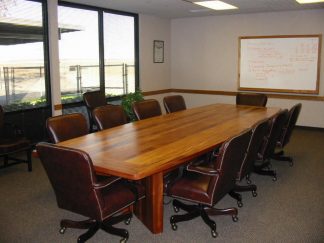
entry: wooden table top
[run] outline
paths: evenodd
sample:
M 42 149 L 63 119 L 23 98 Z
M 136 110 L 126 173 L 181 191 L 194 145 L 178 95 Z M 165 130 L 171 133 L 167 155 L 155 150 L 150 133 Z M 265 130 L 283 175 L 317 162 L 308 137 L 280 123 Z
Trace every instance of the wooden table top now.
M 179 165 L 212 149 L 223 142 L 230 137 L 252 126 L 257 122 L 265 118 L 269 118 L 276 114 L 280 109 L 278 108 L 269 108 L 231 105 L 227 104 L 214 104 L 147 119 L 105 130 L 62 142 L 59 145 L 72 148 L 81 149 L 89 154 L 93 162 L 96 171 L 135 180 L 143 178 Z

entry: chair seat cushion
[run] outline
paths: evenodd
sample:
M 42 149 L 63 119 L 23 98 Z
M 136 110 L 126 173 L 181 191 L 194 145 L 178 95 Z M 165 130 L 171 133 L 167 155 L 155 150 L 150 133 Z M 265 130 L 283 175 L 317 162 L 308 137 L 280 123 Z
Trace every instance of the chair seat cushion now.
M 21 150 L 28 149 L 30 146 L 30 144 L 28 140 L 24 138 L 0 138 L 0 155 L 15 152 Z
M 135 184 L 129 185 L 130 183 L 123 180 L 119 180 L 108 187 L 102 190 L 103 198 L 104 201 L 103 216 L 104 219 L 118 212 L 122 209 L 127 207 L 133 203 L 134 202 L 136 198 L 134 193 L 132 192 L 131 187 L 135 187 L 137 189 L 138 195 L 138 199 L 144 198 L 145 194 L 145 190 L 143 186 L 141 185 Z
M 208 195 L 208 188 L 210 181 L 212 177 L 210 176 L 194 173 L 188 172 L 186 171 L 184 176 L 169 186 L 168 191 L 168 195 L 182 199 L 183 199 L 197 203 L 200 203 L 210 205 L 212 204 L 212 195 Z

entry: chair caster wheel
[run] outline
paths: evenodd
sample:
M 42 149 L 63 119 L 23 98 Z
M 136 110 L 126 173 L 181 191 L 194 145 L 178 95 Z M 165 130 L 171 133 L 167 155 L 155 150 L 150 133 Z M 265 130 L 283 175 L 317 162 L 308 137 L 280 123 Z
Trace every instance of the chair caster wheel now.
M 235 222 L 239 221 L 238 220 L 238 218 L 235 214 L 233 217 L 232 215 L 232 220 Z
M 127 225 L 129 225 L 131 221 L 131 217 L 127 219 L 123 222 Z
M 252 196 L 255 197 L 257 196 L 257 192 L 256 191 L 252 191 Z
M 211 233 L 212 237 L 215 238 L 219 235 L 218 234 L 215 230 L 212 230 Z
M 277 181 L 277 177 L 275 175 L 272 179 L 272 181 L 275 181 L 273 182 Z
M 126 230 L 124 230 L 124 235 L 123 233 L 124 237 L 124 239 L 123 237 L 120 241 L 120 243 L 126 243 L 128 241 L 129 235 L 128 231 Z
M 128 239 L 129 238 L 122 238 L 120 241 L 120 243 L 126 243 Z
M 179 212 L 179 208 L 175 206 L 173 206 L 174 212 L 177 213 Z
M 239 206 L 240 208 L 244 206 L 243 205 L 242 201 L 237 201 L 238 208 Z
M 60 234 L 64 234 L 66 230 L 66 227 L 61 227 L 59 231 Z
M 173 231 L 176 231 L 177 229 L 177 225 L 174 223 L 172 223 L 171 226 Z

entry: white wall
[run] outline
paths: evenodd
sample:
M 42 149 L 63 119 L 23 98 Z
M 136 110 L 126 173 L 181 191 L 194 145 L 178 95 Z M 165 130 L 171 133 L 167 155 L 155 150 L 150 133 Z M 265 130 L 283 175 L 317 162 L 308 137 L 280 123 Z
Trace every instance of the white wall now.
M 238 70 L 238 36 L 286 35 L 319 34 L 324 34 L 324 10 L 307 10 L 305 11 L 295 11 L 252 14 L 221 16 L 200 17 L 194 18 L 175 19 L 171 21 L 171 87 L 182 89 L 197 89 L 231 91 L 237 91 L 238 84 L 237 80 Z M 298 124 L 307 126 L 324 127 L 324 102 L 320 101 L 300 101 L 304 104 Z M 185 97 L 190 106 L 196 106 L 215 102 L 234 103 L 234 97 L 224 96 L 200 95 L 190 95 L 186 94 Z M 268 104 L 285 108 L 289 107 L 299 101 L 294 100 L 273 99 L 269 99 Z M 324 62 L 322 61 L 320 74 L 322 81 L 324 77 Z M 320 95 L 324 96 L 324 83 L 320 85 Z M 321 58 L 324 61 L 324 52 L 322 49 Z
M 170 35 L 171 23 L 169 19 L 165 19 L 147 15 L 139 15 L 139 41 L 140 45 L 139 50 L 140 65 L 139 63 L 140 75 L 140 87 L 142 91 L 151 91 L 165 89 L 170 89 L 171 84 L 170 71 Z M 164 63 L 153 63 L 153 40 L 160 40 L 164 41 Z

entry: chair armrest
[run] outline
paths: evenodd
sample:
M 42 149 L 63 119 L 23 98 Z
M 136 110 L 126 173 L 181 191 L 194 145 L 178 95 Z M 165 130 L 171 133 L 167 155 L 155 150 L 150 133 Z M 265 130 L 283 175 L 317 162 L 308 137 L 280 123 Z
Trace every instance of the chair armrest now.
M 198 165 L 199 166 L 191 165 L 191 164 L 187 166 L 186 170 L 188 171 L 197 173 L 205 175 L 214 176 L 219 174 L 219 171 L 214 169 L 214 168 L 200 166 Z
M 185 166 L 188 167 L 190 165 L 194 166 L 198 166 L 204 164 L 206 162 L 205 159 L 204 159 L 201 157 L 197 158 L 196 158 L 188 162 L 189 163 Z
M 121 178 L 120 177 L 110 176 L 108 178 L 102 181 L 98 182 L 93 185 L 94 189 L 101 189 L 106 187 L 109 186 L 117 181 L 121 180 Z

